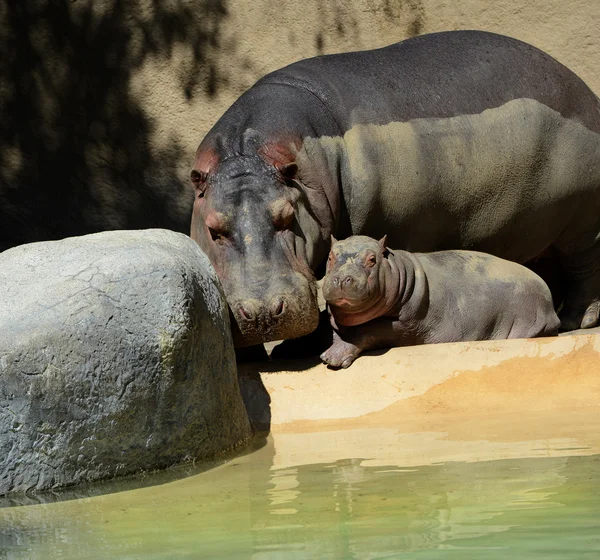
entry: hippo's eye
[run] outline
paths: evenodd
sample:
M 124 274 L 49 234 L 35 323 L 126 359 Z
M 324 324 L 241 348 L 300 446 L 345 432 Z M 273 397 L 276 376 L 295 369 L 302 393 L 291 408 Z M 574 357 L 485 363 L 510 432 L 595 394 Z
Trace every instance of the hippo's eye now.
M 368 256 L 366 260 L 366 266 L 369 267 L 373 267 L 376 263 L 376 256 L 372 254 Z
M 199 197 L 204 197 L 204 192 L 206 185 L 207 175 L 205 172 L 201 172 L 194 169 L 191 173 L 191 179 L 198 196 Z

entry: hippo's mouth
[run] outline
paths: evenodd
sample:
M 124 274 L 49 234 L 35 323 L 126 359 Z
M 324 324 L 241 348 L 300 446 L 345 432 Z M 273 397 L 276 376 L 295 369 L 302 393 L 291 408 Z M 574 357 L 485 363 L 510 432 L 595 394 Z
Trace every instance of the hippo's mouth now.
M 356 301 L 349 299 L 345 297 L 341 297 L 328 302 L 331 305 L 337 307 L 342 307 L 347 308 L 352 307 L 356 305 Z
M 315 330 L 318 324 L 319 316 L 315 283 L 304 282 L 302 286 L 297 285 L 294 293 L 281 294 L 263 299 L 255 299 L 233 300 L 229 302 L 232 320 L 232 331 L 235 347 L 242 347 L 271 341 L 295 338 L 306 335 Z

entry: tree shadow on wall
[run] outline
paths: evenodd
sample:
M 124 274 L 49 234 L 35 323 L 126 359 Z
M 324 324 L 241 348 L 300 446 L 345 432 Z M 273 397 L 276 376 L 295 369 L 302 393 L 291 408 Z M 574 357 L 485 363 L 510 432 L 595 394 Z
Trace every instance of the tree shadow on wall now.
M 181 166 L 184 149 L 176 139 L 160 151 L 152 149 L 150 141 L 153 125 L 130 92 L 130 79 L 148 58 L 169 59 L 178 43 L 184 44 L 193 61 L 180 76 L 180 86 L 188 100 L 203 86 L 207 96 L 214 96 L 222 84 L 216 64 L 216 53 L 220 45 L 220 30 L 228 12 L 224 0 L 116 0 L 100 3 L 89 0 L 67 1 L 20 0 L 2 3 L 0 10 L 0 113 L 2 120 L 0 136 L 0 251 L 18 244 L 39 240 L 55 239 L 109 229 L 161 227 L 188 232 L 192 190 L 177 177 L 177 166 Z
M 398 31 L 397 41 L 407 38 L 416 36 L 422 33 L 425 25 L 425 11 L 421 0 L 364 0 L 360 2 L 349 2 L 345 0 L 317 0 L 317 9 L 320 15 L 321 24 L 314 37 L 314 42 L 316 54 L 324 54 L 331 43 L 331 36 L 338 38 L 349 36 L 353 38 L 357 48 L 363 48 L 360 33 L 359 21 L 368 14 L 396 24 Z

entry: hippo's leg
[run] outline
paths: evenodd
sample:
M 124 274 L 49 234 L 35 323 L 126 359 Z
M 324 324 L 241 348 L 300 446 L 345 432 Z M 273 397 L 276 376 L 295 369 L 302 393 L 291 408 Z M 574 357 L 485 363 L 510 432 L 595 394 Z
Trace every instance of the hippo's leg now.
M 332 367 L 337 367 L 348 368 L 360 354 L 362 349 L 350 342 L 343 340 L 335 330 L 333 336 L 333 342 L 330 348 L 323 352 L 320 357 L 323 362 Z
M 564 287 L 565 295 L 562 308 L 560 312 L 561 326 L 562 331 L 595 327 L 600 323 L 600 239 L 586 250 L 577 252 L 561 253 L 560 258 L 564 276 Z
M 347 368 L 363 352 L 376 349 L 396 347 L 422 343 L 424 341 L 406 337 L 404 330 L 406 326 L 402 323 L 388 318 L 379 318 L 357 326 L 344 328 L 343 332 L 334 331 L 333 343 L 330 348 L 321 355 L 322 361 L 333 367 Z
M 558 336 L 559 332 L 559 328 L 557 327 L 556 318 L 555 320 L 545 321 L 542 324 L 538 323 L 532 324 L 528 322 L 521 322 L 517 324 L 514 324 L 506 338 L 509 339 L 537 338 Z

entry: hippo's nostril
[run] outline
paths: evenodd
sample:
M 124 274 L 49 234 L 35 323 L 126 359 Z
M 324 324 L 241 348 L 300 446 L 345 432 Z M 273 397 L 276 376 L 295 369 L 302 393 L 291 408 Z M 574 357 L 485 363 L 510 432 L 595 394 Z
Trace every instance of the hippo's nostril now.
M 339 286 L 340 282 L 340 281 L 339 277 L 335 276 L 334 278 L 333 276 L 332 282 L 334 286 Z
M 250 310 L 246 309 L 242 306 L 240 306 L 239 309 L 239 311 L 242 317 L 247 320 L 252 320 L 253 318 L 253 314 Z
M 281 298 L 276 298 L 272 303 L 273 314 L 274 316 L 278 316 L 282 315 L 285 309 L 285 301 Z
M 354 282 L 354 281 L 353 277 L 349 276 L 347 276 L 344 280 L 343 285 L 344 287 L 348 287 L 352 285 Z

